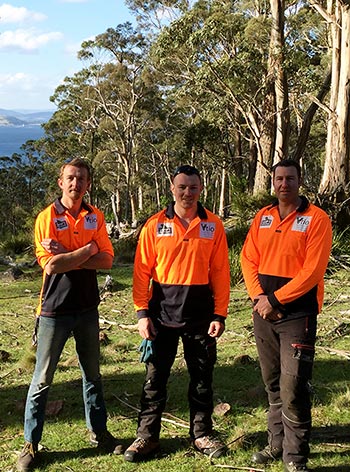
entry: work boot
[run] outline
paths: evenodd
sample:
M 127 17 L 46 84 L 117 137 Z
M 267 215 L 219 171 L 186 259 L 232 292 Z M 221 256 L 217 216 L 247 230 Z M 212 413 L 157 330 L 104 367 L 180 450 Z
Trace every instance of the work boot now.
M 90 441 L 92 445 L 96 445 L 98 449 L 105 453 L 112 453 L 118 455 L 122 454 L 123 450 L 122 445 L 118 443 L 117 439 L 107 430 L 97 433 L 91 432 L 90 437 Z
M 38 445 L 33 443 L 27 442 L 25 442 L 25 444 L 22 450 L 18 459 L 17 466 L 17 470 L 21 472 L 26 472 L 32 469 L 35 465 L 37 457 L 38 449 Z
M 265 464 L 269 462 L 273 461 L 282 457 L 282 452 L 283 452 L 282 448 L 276 447 L 272 447 L 268 444 L 263 450 L 253 453 L 252 457 L 252 461 L 257 464 Z
M 203 436 L 196 439 L 192 442 L 197 450 L 206 455 L 213 457 L 219 457 L 223 455 L 226 449 L 226 447 L 221 441 L 216 438 L 212 436 Z
M 159 442 L 151 439 L 144 439 L 139 437 L 135 439 L 135 440 L 126 450 L 124 454 L 124 459 L 129 462 L 135 462 L 145 460 L 151 457 L 159 448 Z
M 310 472 L 310 469 L 308 469 L 305 463 L 299 463 L 292 462 L 288 463 L 285 463 L 284 466 L 284 471 L 287 472 Z

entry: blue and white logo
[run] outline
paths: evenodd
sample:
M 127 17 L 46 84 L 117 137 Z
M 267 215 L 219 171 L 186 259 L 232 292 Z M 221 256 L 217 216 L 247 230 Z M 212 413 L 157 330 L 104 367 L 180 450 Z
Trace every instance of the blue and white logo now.
M 311 222 L 312 218 L 312 216 L 304 216 L 298 215 L 296 217 L 292 227 L 292 231 L 305 232 L 306 232 Z
M 89 214 L 84 217 L 84 229 L 91 230 L 96 230 L 97 228 L 97 215 L 95 214 Z
M 216 223 L 212 223 L 202 222 L 200 224 L 200 238 L 211 239 L 213 239 L 215 232 L 216 227 Z
M 68 228 L 68 224 L 65 218 L 54 218 L 54 223 L 57 231 L 61 231 L 69 229 Z

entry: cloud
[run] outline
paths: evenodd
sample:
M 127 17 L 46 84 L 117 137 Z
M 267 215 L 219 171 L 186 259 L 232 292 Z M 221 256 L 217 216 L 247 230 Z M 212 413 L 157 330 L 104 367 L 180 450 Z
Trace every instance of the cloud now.
M 0 87 L 3 87 L 9 85 L 13 85 L 19 82 L 22 83 L 26 82 L 30 83 L 31 79 L 30 75 L 19 72 L 20 73 L 10 74 L 0 74 Z
M 41 46 L 45 45 L 50 42 L 59 40 L 63 38 L 63 34 L 59 32 L 42 33 L 38 33 L 33 29 L 18 29 L 14 31 L 5 31 L 0 34 L 0 51 L 13 51 L 13 50 L 25 52 L 34 52 L 38 50 Z
M 0 99 L 1 107 L 9 109 L 18 108 L 45 109 L 54 107 L 49 101 L 49 98 L 52 94 L 57 86 L 57 79 L 49 76 L 38 76 L 21 72 L 19 72 L 12 74 L 6 74 L 0 73 Z M 15 94 L 17 105 L 14 106 L 12 98 Z
M 24 7 L 15 7 L 9 4 L 4 3 L 0 5 L 0 23 L 20 23 L 26 21 L 34 21 L 36 22 L 46 20 L 47 16 L 41 13 L 31 11 Z

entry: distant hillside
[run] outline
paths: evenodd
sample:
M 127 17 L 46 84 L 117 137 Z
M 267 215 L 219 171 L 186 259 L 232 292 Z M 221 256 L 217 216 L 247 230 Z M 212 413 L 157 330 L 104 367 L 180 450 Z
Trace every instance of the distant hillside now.
M 44 123 L 48 121 L 51 117 L 54 112 L 52 111 L 27 111 L 29 112 L 22 111 L 18 111 L 2 109 L 0 107 L 0 126 L 16 126 L 35 125 L 39 125 Z

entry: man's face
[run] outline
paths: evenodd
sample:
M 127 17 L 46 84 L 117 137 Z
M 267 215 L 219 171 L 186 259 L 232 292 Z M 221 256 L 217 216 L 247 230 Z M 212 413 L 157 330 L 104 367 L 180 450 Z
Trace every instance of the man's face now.
M 279 201 L 287 203 L 295 203 L 299 195 L 299 188 L 301 182 L 296 168 L 292 166 L 288 167 L 279 166 L 275 170 L 273 181 L 274 190 L 277 197 Z
M 63 174 L 58 180 L 58 184 L 62 191 L 63 198 L 68 198 L 74 201 L 82 199 L 88 189 L 90 185 L 90 181 L 88 177 L 88 173 L 87 169 L 68 165 L 63 169 Z
M 171 186 L 171 191 L 174 197 L 175 201 L 177 205 L 185 210 L 197 207 L 197 203 L 199 199 L 202 190 L 202 186 L 198 175 L 187 175 L 182 173 L 177 175 L 176 175 Z

